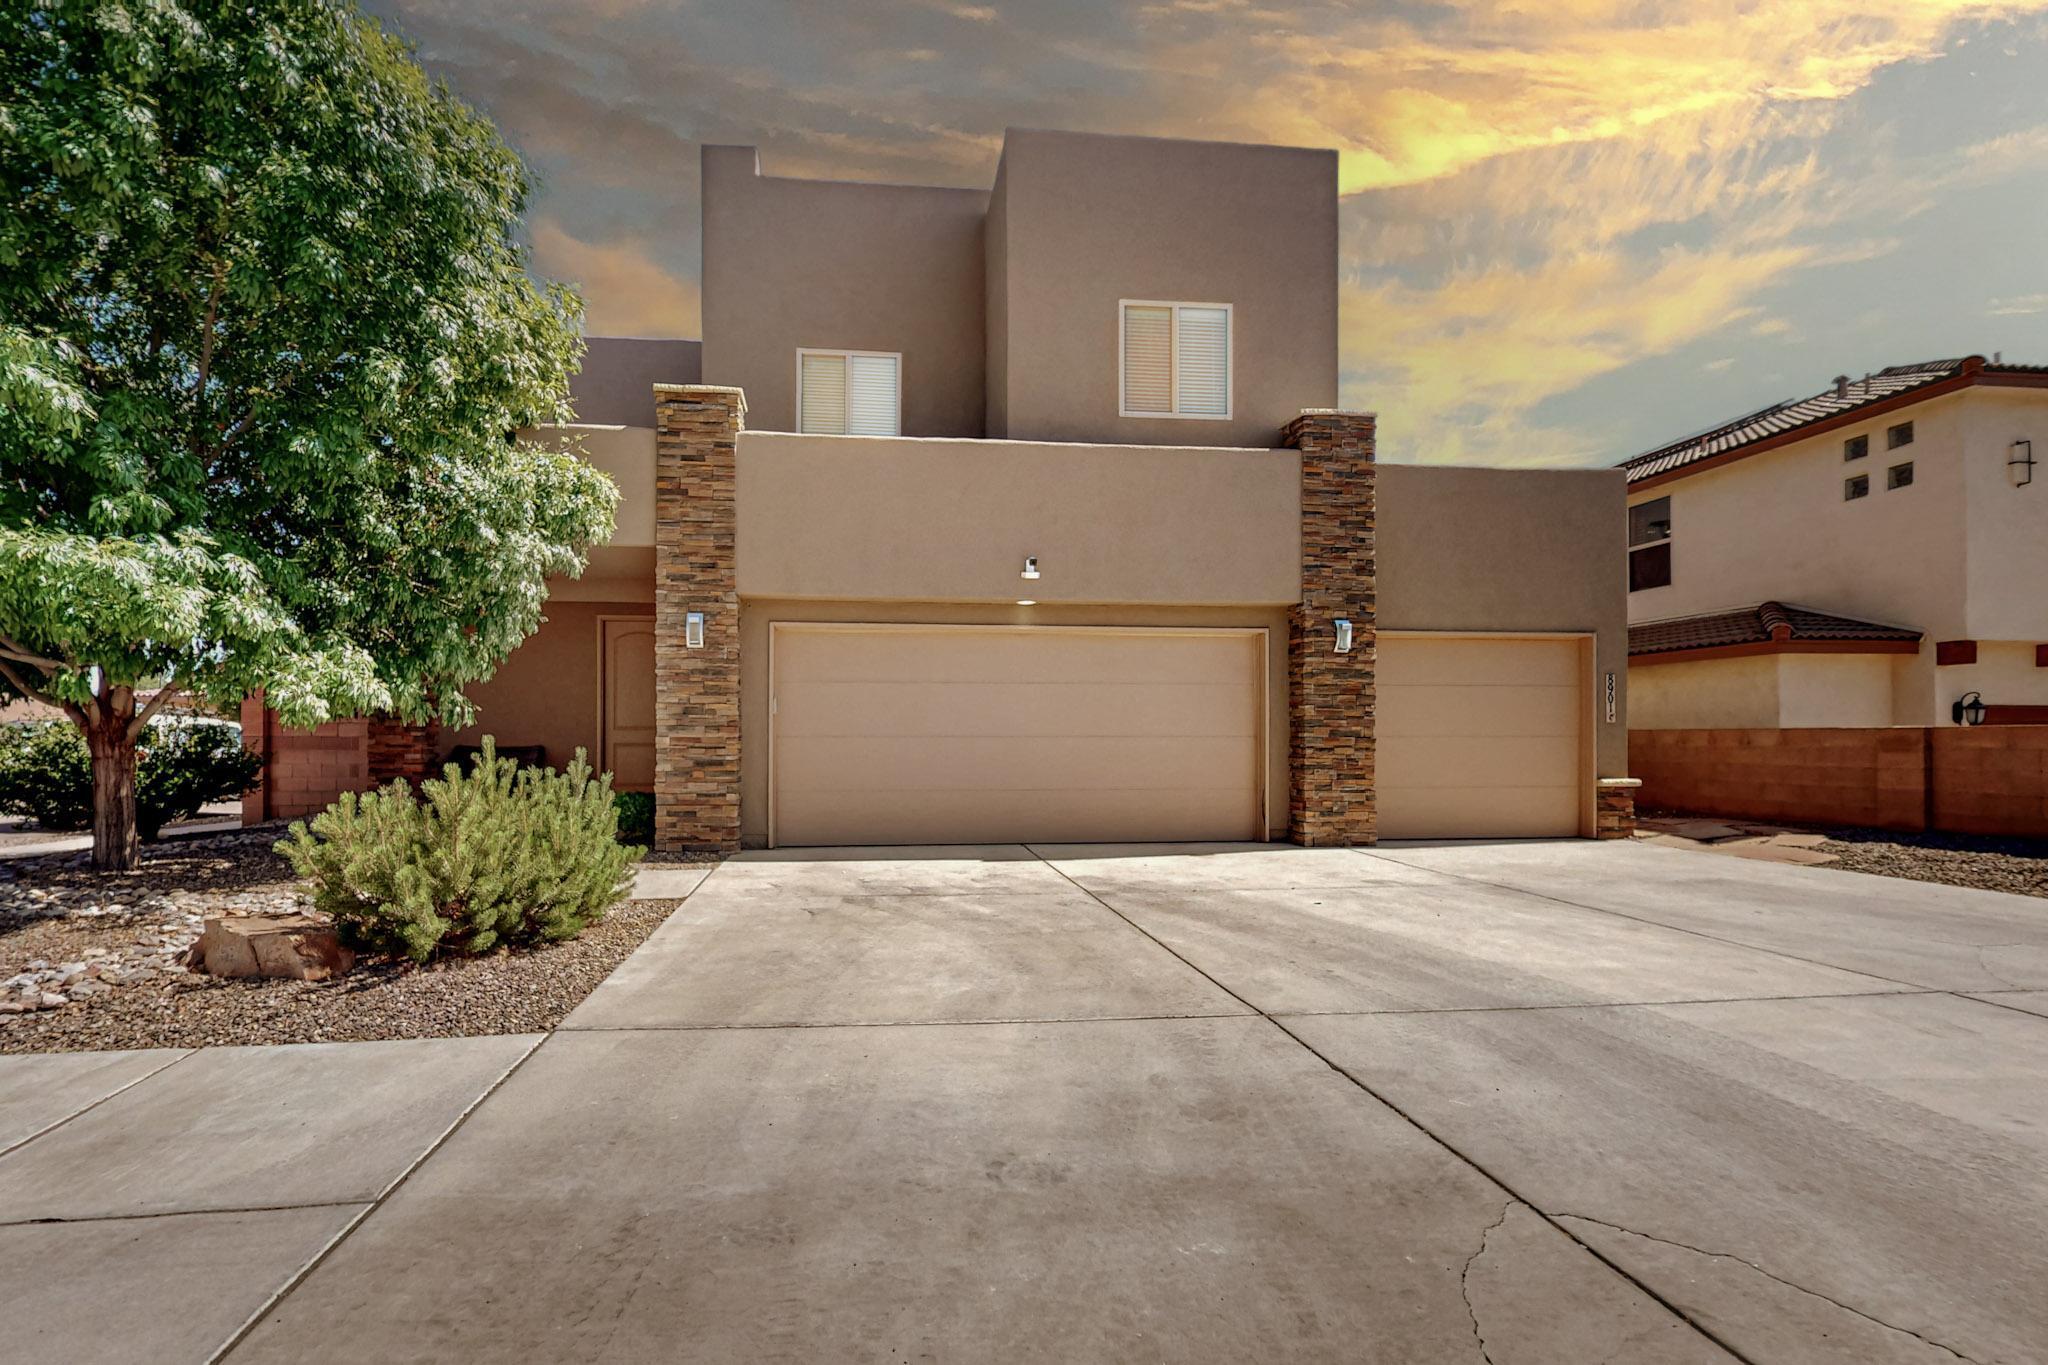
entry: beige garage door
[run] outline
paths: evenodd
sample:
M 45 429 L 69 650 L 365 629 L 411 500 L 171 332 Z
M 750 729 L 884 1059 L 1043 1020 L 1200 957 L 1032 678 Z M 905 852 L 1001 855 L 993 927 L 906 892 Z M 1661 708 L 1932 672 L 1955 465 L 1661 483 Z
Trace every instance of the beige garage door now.
M 1085 628 L 815 627 L 781 624 L 773 627 L 772 841 L 782 845 L 1069 841 L 1232 840 L 1262 836 L 1264 631 L 1146 631 Z
M 1382 839 L 1575 836 L 1581 832 L 1584 693 L 1581 641 L 1571 640 L 1381 635 L 1378 641 L 1376 754 L 1379 835 Z

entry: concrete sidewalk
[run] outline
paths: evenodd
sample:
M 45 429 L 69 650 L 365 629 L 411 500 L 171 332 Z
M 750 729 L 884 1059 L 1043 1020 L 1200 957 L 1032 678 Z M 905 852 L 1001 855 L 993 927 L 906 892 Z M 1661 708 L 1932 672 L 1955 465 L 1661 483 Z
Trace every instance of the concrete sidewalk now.
M 1580 1362 L 2028 1360 L 2048 1341 L 2048 1017 L 2048 917 L 2035 900 L 1641 846 L 1570 844 L 1382 848 L 955 849 L 746 856 L 726 863 L 553 1036 L 1 1060 L 0 1270 L 17 1299 L 15 1345 L 98 1360 L 422 1360 L 1245 1360 Z

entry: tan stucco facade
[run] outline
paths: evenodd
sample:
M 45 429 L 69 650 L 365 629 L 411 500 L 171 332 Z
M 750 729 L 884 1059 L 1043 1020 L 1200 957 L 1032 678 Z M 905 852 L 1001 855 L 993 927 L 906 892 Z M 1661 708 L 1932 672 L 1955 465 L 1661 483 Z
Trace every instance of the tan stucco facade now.
M 913 436 L 980 436 L 984 425 L 983 230 L 988 191 L 805 180 L 762 175 L 754 148 L 707 146 L 702 151 L 704 382 L 744 389 L 751 429 L 794 432 L 798 348 L 900 352 L 902 393 L 901 432 Z
M 1629 594 L 1629 620 L 1640 623 L 1780 601 L 1828 613 L 1918 630 L 1925 642 L 1913 656 L 1786 655 L 1772 668 L 1726 669 L 1727 660 L 1663 661 L 1636 670 L 1634 725 L 1643 728 L 1688 728 L 1735 724 L 1793 726 L 1948 725 L 1953 701 L 1974 689 L 1990 704 L 2048 706 L 2048 668 L 2035 667 L 2035 646 L 2048 636 L 2048 464 L 2029 486 L 2015 487 L 2006 467 L 2012 441 L 2027 439 L 2048 458 L 2048 389 L 1982 385 L 1962 389 L 1648 488 L 1632 490 L 1629 503 L 1671 498 L 1671 584 Z M 1938 666 L 1935 643 L 1948 640 L 1977 641 L 1978 663 Z M 1743 699 L 1767 674 L 1775 681 L 1776 702 L 1761 708 Z M 1912 444 L 1887 450 L 1886 429 L 1909 420 L 1914 426 Z M 1859 474 L 1870 477 L 1869 496 L 1846 501 L 1844 481 Z M 1912 485 L 1889 489 L 1886 471 L 1910 460 Z M 1860 434 L 1870 441 L 1867 457 L 1844 460 L 1844 442 Z M 1773 712 L 1779 720 L 1721 721 L 1713 717 Z
M 441 751 L 478 743 L 488 734 L 504 745 L 543 745 L 550 765 L 565 766 L 580 747 L 597 763 L 600 746 L 601 718 L 599 696 L 603 621 L 609 617 L 652 618 L 650 573 L 647 600 L 596 602 L 550 597 L 544 624 L 508 658 L 492 678 L 465 689 L 477 707 L 476 724 L 468 729 L 441 733 Z
M 1379 626 L 1380 630 L 1587 634 L 1593 636 L 1594 748 L 1598 777 L 1623 777 L 1627 773 L 1626 728 L 1629 722 L 1622 557 L 1624 484 L 1619 471 L 1498 470 L 1385 464 L 1378 469 Z M 1615 720 L 1606 720 L 1605 683 L 1611 673 L 1615 683 Z

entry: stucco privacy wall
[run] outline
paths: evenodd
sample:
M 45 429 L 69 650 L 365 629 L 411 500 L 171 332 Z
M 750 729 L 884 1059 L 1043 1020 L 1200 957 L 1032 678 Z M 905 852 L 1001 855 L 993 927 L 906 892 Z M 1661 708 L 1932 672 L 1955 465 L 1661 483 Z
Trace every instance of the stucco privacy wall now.
M 1908 656 L 1785 653 L 1686 661 L 1638 663 L 1629 671 L 1628 724 L 1631 729 L 1887 726 L 1908 721 L 1895 716 L 1895 680 L 1913 660 Z
M 1383 630 L 1593 632 L 1597 691 L 1608 673 L 1616 675 L 1616 723 L 1606 723 L 1603 706 L 1595 717 L 1598 777 L 1628 775 L 1624 478 L 1618 470 L 1508 470 L 1384 464 L 1378 466 L 1378 629 Z
M 1006 134 L 999 175 L 1001 212 L 989 225 L 1003 302 L 989 306 L 991 363 L 1002 367 L 988 435 L 1030 440 L 1262 446 L 1303 409 L 1332 407 L 1337 397 L 1337 159 L 1334 151 L 1013 129 Z M 1233 417 L 1224 421 L 1119 417 L 1119 303 L 1121 299 L 1227 303 L 1233 306 Z
M 1177 627 L 1256 627 L 1268 631 L 1267 712 L 1268 727 L 1267 768 L 1268 814 L 1273 838 L 1286 838 L 1288 778 L 1286 645 L 1288 616 L 1285 608 L 1139 606 L 1042 604 L 1031 608 L 966 603 L 782 600 L 747 598 L 741 608 L 741 789 L 742 839 L 750 847 L 766 843 L 769 782 L 769 640 L 771 624 L 782 622 L 822 622 Z
M 741 388 L 747 395 L 750 428 L 795 431 L 796 354 L 799 348 L 901 351 L 902 433 L 909 435 L 980 436 L 984 424 L 983 221 L 989 198 L 987 191 L 786 179 L 762 175 L 752 147 L 705 146 L 702 155 L 704 381 Z
M 947 601 L 1201 605 L 1292 603 L 1300 596 L 1300 463 L 1293 450 L 1131 447 L 792 435 L 749 431 L 738 439 L 738 589 L 743 597 Z M 1028 583 L 1019 577 L 1026 556 L 1036 556 L 1042 577 Z

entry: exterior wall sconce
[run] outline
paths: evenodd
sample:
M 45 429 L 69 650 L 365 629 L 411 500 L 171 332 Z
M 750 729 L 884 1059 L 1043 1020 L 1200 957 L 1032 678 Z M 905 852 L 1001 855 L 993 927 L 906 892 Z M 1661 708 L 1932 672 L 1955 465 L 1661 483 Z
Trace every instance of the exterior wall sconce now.
M 1020 576 L 1023 580 L 1038 580 L 1041 576 L 1038 566 L 1038 562 L 1035 556 L 1027 556 L 1024 561 L 1024 566 Z
M 1970 691 L 1952 704 L 1952 718 L 1956 724 L 1966 726 L 1978 726 L 1984 722 L 1987 709 L 1978 691 Z
M 2022 487 L 2031 483 L 2035 461 L 2032 452 L 2030 439 L 2015 440 L 2010 446 L 2007 467 L 2010 480 L 2014 487 Z
M 692 612 L 686 613 L 685 638 L 686 648 L 695 649 L 703 647 L 704 643 L 705 618 L 704 612 Z
M 1348 653 L 1352 651 L 1353 645 L 1352 621 L 1345 618 L 1338 618 L 1334 620 L 1335 640 L 1335 653 Z

